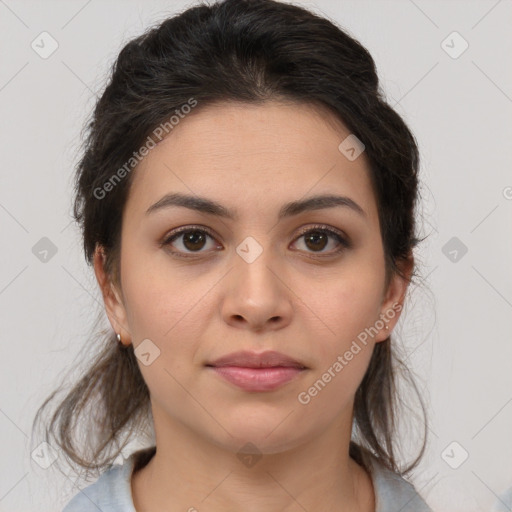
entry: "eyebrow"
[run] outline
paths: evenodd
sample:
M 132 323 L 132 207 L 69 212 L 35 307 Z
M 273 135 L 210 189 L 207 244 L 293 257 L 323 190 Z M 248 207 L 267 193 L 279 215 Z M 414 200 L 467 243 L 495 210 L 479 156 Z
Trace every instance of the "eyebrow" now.
M 237 220 L 238 216 L 237 212 L 229 209 L 215 201 L 204 197 L 187 195 L 179 193 L 172 193 L 164 196 L 146 210 L 146 215 L 166 208 L 178 206 L 201 212 L 207 214 L 233 220 Z M 344 207 L 349 209 L 366 218 L 366 212 L 355 201 L 348 197 L 335 195 L 317 195 L 302 200 L 294 201 L 284 204 L 281 208 L 278 214 L 278 221 L 307 211 L 325 209 L 335 207 Z

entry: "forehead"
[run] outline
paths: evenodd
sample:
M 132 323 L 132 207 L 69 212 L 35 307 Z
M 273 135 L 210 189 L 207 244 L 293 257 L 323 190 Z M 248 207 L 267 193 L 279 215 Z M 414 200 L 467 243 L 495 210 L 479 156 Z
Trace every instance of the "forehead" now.
M 236 210 L 243 214 L 244 206 L 248 215 L 255 207 L 278 205 L 306 195 L 337 192 L 351 197 L 365 209 L 371 218 L 376 212 L 365 153 L 351 162 L 337 147 L 350 133 L 347 127 L 327 109 L 312 105 L 293 103 L 267 102 L 259 105 L 242 103 L 220 103 L 203 107 L 199 106 L 177 124 L 166 138 L 150 151 L 134 171 L 133 180 L 128 201 L 131 209 L 145 210 L 166 193 L 177 191 L 211 198 L 228 206 L 237 205 Z

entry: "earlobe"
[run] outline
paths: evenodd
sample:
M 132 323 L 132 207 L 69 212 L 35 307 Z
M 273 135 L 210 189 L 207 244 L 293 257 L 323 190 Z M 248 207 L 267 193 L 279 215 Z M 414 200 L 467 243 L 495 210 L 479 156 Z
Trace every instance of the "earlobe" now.
M 375 342 L 385 341 L 390 335 L 393 329 L 396 325 L 403 309 L 403 304 L 411 277 L 414 264 L 412 253 L 407 261 L 403 262 L 401 266 L 403 277 L 396 272 L 391 278 L 385 298 L 382 304 L 380 317 L 381 321 L 379 327 L 382 326 L 379 333 L 376 337 Z
M 112 327 L 116 334 L 120 334 L 123 344 L 128 345 L 131 338 L 130 333 L 127 327 L 126 314 L 125 308 L 119 292 L 117 288 L 105 270 L 105 260 L 106 258 L 103 247 L 97 244 L 93 259 L 95 275 L 103 297 L 106 313 Z
M 385 303 L 380 315 L 379 320 L 376 321 L 376 325 L 380 330 L 375 339 L 376 343 L 384 341 L 391 335 L 393 330 L 397 323 L 403 308 L 402 303 L 396 301 L 390 304 Z

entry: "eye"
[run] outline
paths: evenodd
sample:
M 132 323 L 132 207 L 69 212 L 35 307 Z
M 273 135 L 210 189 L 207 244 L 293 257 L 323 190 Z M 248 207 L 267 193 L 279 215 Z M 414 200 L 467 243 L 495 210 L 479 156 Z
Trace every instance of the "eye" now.
M 304 238 L 305 252 L 318 253 L 320 257 L 331 256 L 351 247 L 351 243 L 343 236 L 341 232 L 336 231 L 323 225 L 317 225 L 303 229 L 300 235 L 296 240 Z M 185 258 L 193 256 L 196 253 L 207 252 L 201 250 L 207 247 L 208 239 L 215 240 L 213 233 L 205 227 L 199 226 L 186 226 L 172 231 L 160 244 L 161 247 L 168 246 L 173 246 L 179 250 L 170 251 L 176 256 Z M 333 250 L 322 252 L 329 243 L 329 239 L 333 239 L 339 246 Z M 211 244 L 211 248 L 216 248 L 221 249 L 221 245 Z M 173 245 L 178 240 L 177 247 Z
M 173 231 L 160 243 L 161 247 L 165 246 L 172 245 L 175 240 L 181 239 L 178 244 L 178 251 L 172 251 L 175 256 L 182 257 L 188 257 L 186 252 L 193 253 L 206 252 L 200 250 L 205 247 L 205 244 L 208 238 L 214 239 L 212 234 L 207 228 L 196 226 L 189 226 L 187 227 L 179 228 Z
M 309 227 L 301 231 L 301 235 L 296 240 L 304 239 L 304 244 L 308 249 L 313 249 L 312 253 L 319 253 L 320 257 L 327 256 L 331 256 L 339 253 L 346 249 L 351 247 L 350 242 L 339 232 L 322 225 L 316 225 L 318 226 Z M 330 238 L 336 240 L 338 247 L 330 251 L 321 252 L 329 243 Z

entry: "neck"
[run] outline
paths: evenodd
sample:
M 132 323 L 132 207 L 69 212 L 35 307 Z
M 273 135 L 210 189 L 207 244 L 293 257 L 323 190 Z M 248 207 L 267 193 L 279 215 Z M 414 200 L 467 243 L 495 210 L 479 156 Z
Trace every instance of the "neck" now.
M 166 430 L 155 430 L 157 451 L 146 466 L 133 474 L 132 481 L 132 492 L 135 508 L 140 511 L 157 510 L 164 512 L 186 511 L 233 512 L 243 510 L 247 512 L 302 512 L 306 511 L 371 512 L 375 511 L 375 501 L 371 479 L 363 468 L 349 457 L 349 449 L 351 421 L 345 425 L 333 424 L 329 431 L 278 453 L 242 454 L 218 445 L 198 435 L 188 427 L 178 422 L 166 425 Z M 155 425 L 163 423 L 155 421 Z

